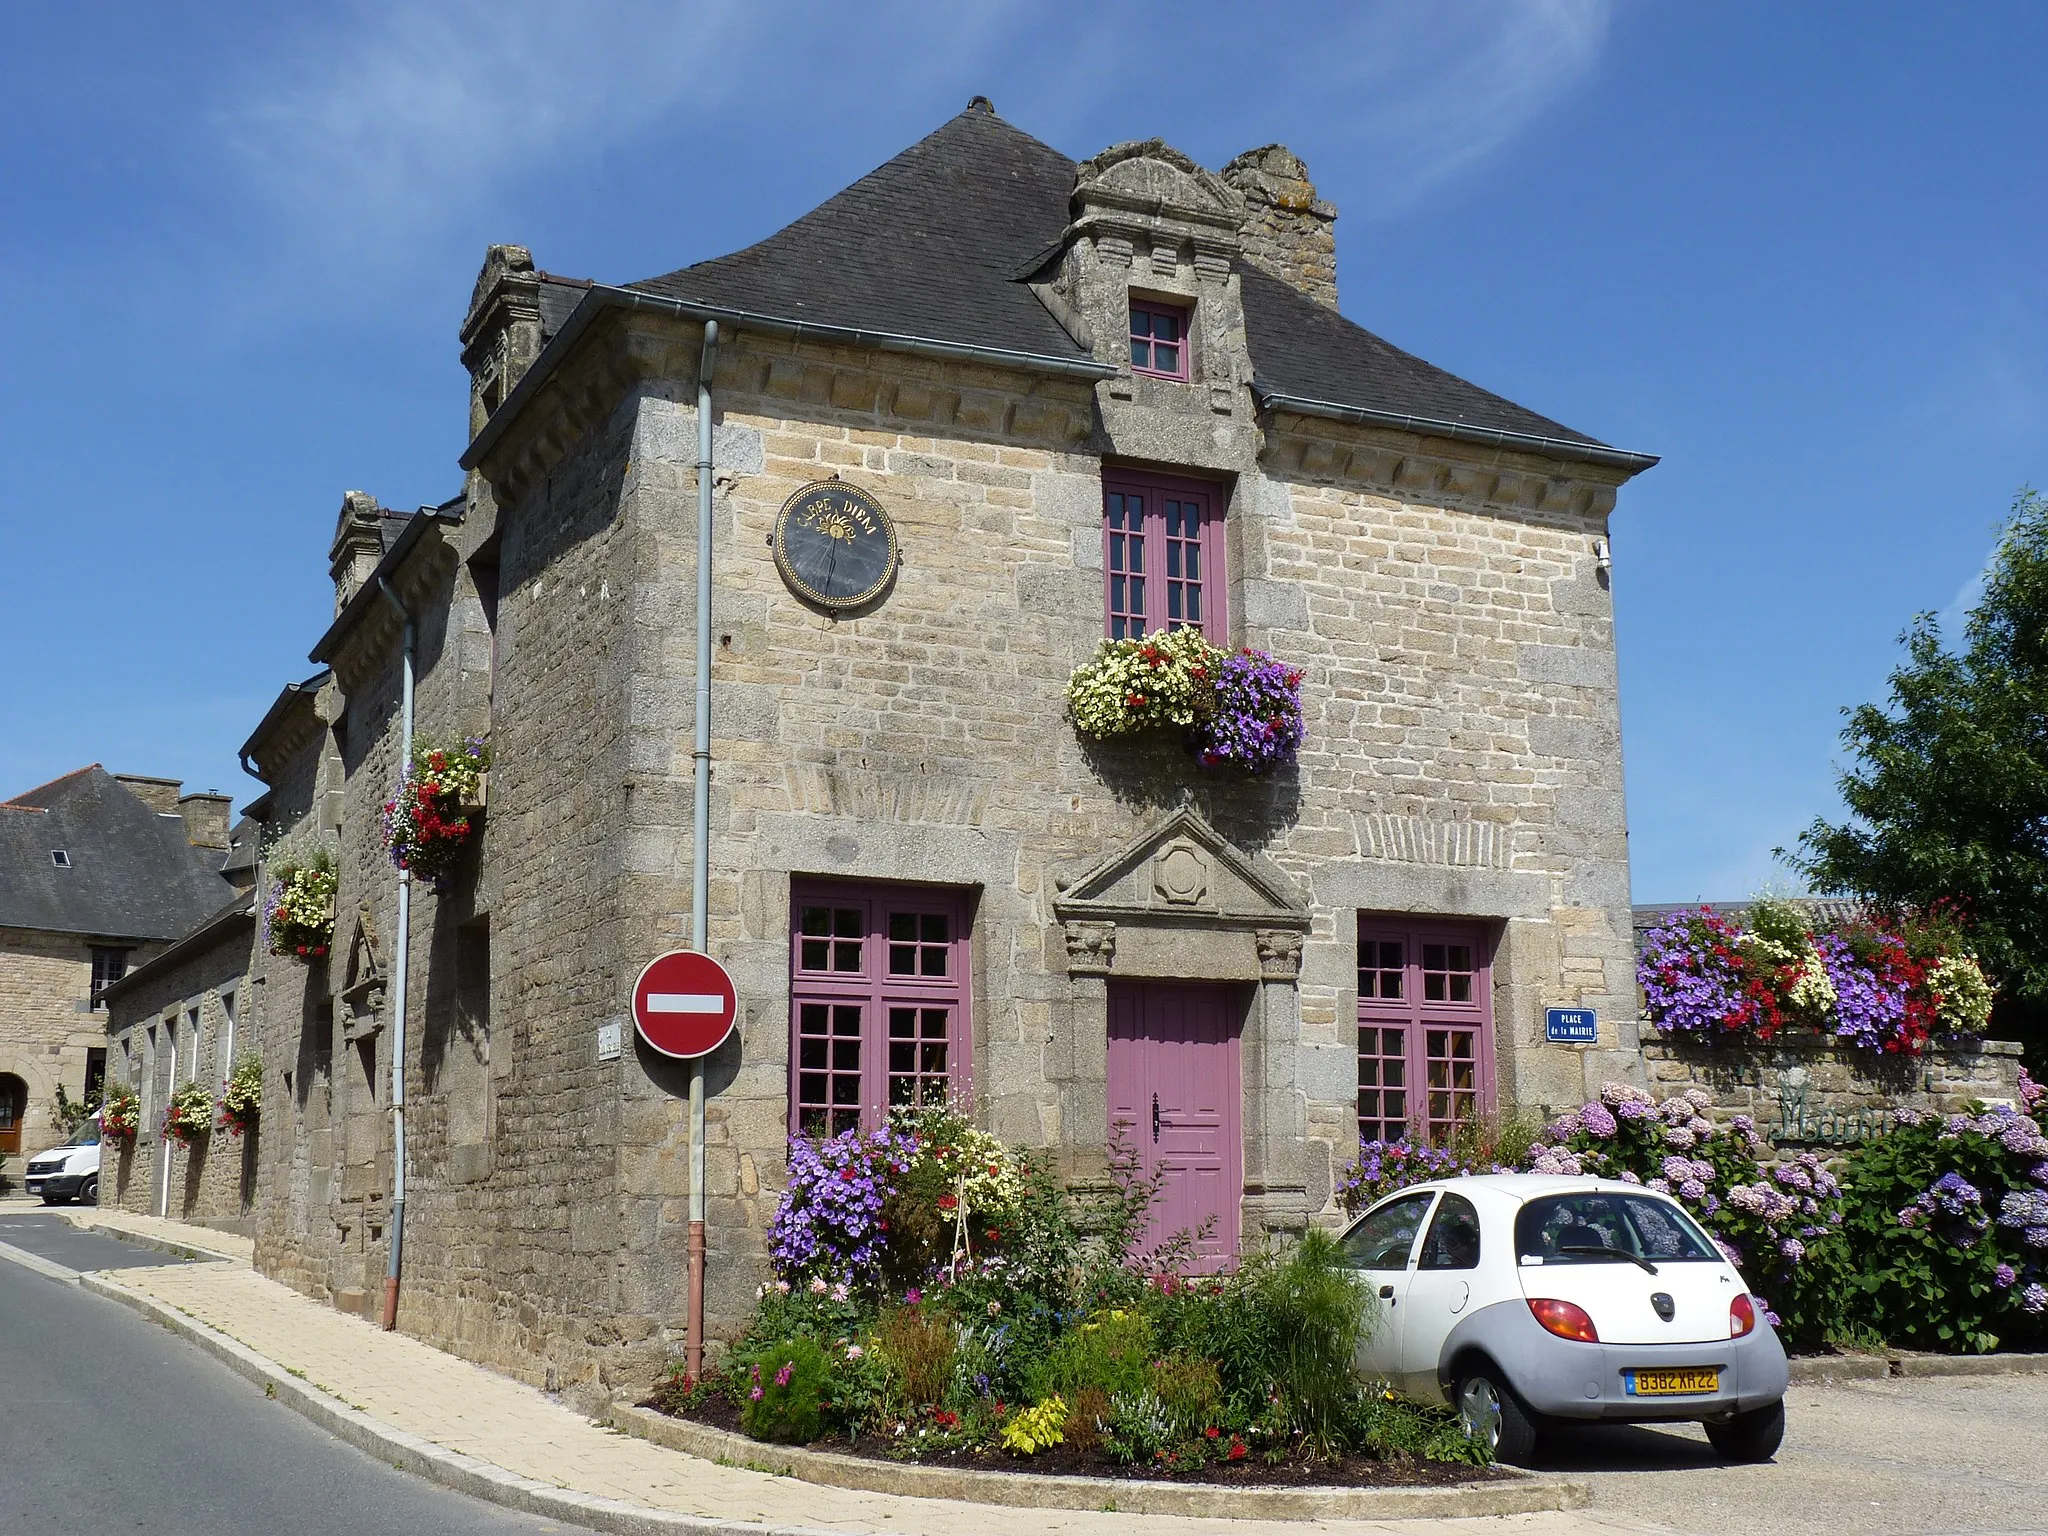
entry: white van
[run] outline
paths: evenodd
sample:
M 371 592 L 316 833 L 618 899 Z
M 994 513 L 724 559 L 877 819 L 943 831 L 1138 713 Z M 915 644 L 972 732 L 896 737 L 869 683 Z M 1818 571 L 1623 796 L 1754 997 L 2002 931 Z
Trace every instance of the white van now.
M 81 1126 L 70 1142 L 37 1154 L 29 1160 L 23 1182 L 27 1194 L 41 1197 L 46 1205 L 66 1204 L 74 1199 L 87 1204 L 97 1204 L 102 1130 L 96 1115 Z

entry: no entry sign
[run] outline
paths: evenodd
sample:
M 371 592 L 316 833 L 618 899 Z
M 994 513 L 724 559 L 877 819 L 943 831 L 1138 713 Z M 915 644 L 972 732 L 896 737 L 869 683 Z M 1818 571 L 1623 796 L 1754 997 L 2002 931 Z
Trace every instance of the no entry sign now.
M 692 951 L 671 951 L 652 960 L 639 975 L 632 995 L 632 1012 L 637 1032 L 653 1050 L 670 1057 L 689 1060 L 717 1050 L 731 1032 L 737 1015 L 736 989 L 728 972 L 714 958 Z

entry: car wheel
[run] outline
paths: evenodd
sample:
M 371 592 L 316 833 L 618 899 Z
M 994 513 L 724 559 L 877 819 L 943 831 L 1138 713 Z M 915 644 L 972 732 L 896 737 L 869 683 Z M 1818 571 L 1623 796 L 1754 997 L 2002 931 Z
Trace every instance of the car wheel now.
M 1714 1448 L 1725 1460 L 1741 1463 L 1756 1463 L 1769 1461 L 1780 1447 L 1785 1427 L 1784 1405 L 1781 1400 L 1762 1408 L 1735 1415 L 1727 1420 L 1706 1422 L 1704 1426 L 1707 1437 Z
M 1458 1381 L 1453 1399 L 1465 1432 L 1488 1446 L 1497 1461 L 1526 1466 L 1534 1456 L 1538 1438 L 1536 1422 L 1514 1393 L 1489 1367 L 1468 1373 Z
M 97 1206 L 98 1183 L 96 1174 L 88 1176 L 81 1186 L 78 1196 L 79 1203 Z
M 49 1193 L 45 1193 L 42 1198 L 44 1206 L 59 1206 L 69 1203 L 69 1197 L 64 1197 Z

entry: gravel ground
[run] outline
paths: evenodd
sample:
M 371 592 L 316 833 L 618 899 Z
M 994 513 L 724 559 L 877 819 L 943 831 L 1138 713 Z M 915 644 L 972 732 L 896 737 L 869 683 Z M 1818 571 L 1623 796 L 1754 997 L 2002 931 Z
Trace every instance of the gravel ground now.
M 1787 1399 L 1788 1427 L 1785 1444 L 1773 1464 L 1734 1468 L 1718 1461 L 1697 1425 L 1593 1428 L 1558 1433 L 1546 1446 L 1542 1468 L 1591 1477 L 1595 1511 L 1633 1516 L 1683 1532 L 1739 1536 L 1842 1536 L 1848 1533 L 2048 1533 L 2048 1374 L 1949 1378 L 1907 1378 L 1793 1387 Z

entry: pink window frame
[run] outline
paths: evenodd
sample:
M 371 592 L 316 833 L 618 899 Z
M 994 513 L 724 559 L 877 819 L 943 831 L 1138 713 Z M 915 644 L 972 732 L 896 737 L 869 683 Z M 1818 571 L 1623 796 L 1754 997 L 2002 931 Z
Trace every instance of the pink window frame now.
M 1195 625 L 1211 643 L 1228 648 L 1227 573 L 1223 487 L 1211 482 L 1117 470 L 1103 474 L 1104 635 L 1116 639 L 1116 621 L 1140 619 L 1135 634 L 1150 633 L 1169 626 L 1182 627 L 1186 619 L 1169 618 L 1170 556 L 1166 502 L 1199 502 L 1199 531 L 1194 543 L 1199 551 L 1202 617 Z M 1116 577 L 1129 576 L 1128 561 L 1118 562 L 1109 499 L 1113 495 L 1143 497 L 1142 533 L 1145 603 L 1137 613 L 1115 606 Z
M 1186 383 L 1190 376 L 1189 339 L 1191 307 L 1164 301 L 1147 300 L 1132 296 L 1129 301 L 1129 318 L 1127 322 L 1127 343 L 1143 341 L 1156 352 L 1156 339 L 1149 335 L 1140 338 L 1135 332 L 1134 319 L 1139 314 L 1156 317 L 1170 317 L 1178 321 L 1179 339 L 1176 344 L 1178 355 L 1178 367 L 1172 371 L 1131 363 L 1134 374 Z
M 1491 978 L 1492 930 L 1485 922 L 1361 915 L 1358 925 L 1359 1130 L 1362 1139 L 1376 1139 L 1392 1116 L 1384 1113 L 1388 1068 L 1398 1065 L 1405 1099 L 1400 1118 L 1408 1135 L 1439 1142 L 1460 1118 L 1458 1101 L 1469 1097 L 1471 1114 L 1483 1117 L 1498 1108 Z M 1471 971 L 1426 970 L 1424 952 L 1437 946 L 1469 948 Z M 1379 997 L 1377 977 L 1398 970 L 1401 978 L 1399 998 Z M 1380 965 L 1380 945 L 1401 946 L 1399 968 Z M 1399 1054 L 1386 1050 L 1386 1031 L 1403 1031 Z M 1452 996 L 1460 977 L 1469 977 L 1470 996 L 1460 1000 Z M 1439 999 L 1426 996 L 1432 975 L 1444 978 Z M 1469 1062 L 1469 1088 L 1459 1084 L 1458 1065 Z M 1432 1066 L 1443 1065 L 1443 1086 L 1432 1079 Z M 1370 1093 L 1381 1112 L 1367 1115 L 1366 1100 Z M 1439 1114 L 1438 1093 L 1450 1099 Z M 1456 1051 L 1460 1040 L 1469 1045 L 1469 1054 Z
M 958 1097 L 972 1091 L 971 943 L 969 894 L 956 887 L 871 882 L 793 879 L 790 914 L 790 1006 L 788 1123 L 791 1134 L 804 1134 L 804 1005 L 860 1006 L 858 1127 L 867 1131 L 886 1125 L 890 1109 L 891 1063 L 891 1009 L 949 1009 L 944 1077 L 948 1094 Z M 863 913 L 859 972 L 806 968 L 801 916 L 808 905 Z M 945 977 L 889 972 L 890 914 L 944 915 L 949 921 Z M 935 948 L 937 944 L 920 944 L 918 957 Z M 833 1133 L 828 1097 L 826 1134 Z

